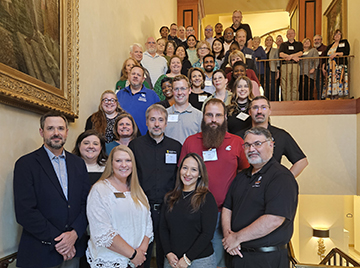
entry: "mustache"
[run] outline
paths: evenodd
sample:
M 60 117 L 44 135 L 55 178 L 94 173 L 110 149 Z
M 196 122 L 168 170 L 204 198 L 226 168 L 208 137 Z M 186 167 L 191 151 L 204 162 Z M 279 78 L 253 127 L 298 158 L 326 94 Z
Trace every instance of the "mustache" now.
M 61 135 L 54 135 L 50 137 L 52 138 L 51 139 L 63 138 L 62 137 Z

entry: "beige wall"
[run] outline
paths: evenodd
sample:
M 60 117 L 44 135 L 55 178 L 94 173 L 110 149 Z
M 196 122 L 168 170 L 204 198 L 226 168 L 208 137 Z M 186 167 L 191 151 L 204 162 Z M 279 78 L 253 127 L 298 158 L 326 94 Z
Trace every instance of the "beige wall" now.
M 80 108 L 79 119 L 70 125 L 69 135 L 66 146 L 67 150 L 72 150 L 76 138 L 84 128 L 87 117 L 97 109 L 101 92 L 107 89 L 114 89 L 116 83 L 119 78 L 120 69 L 124 60 L 128 55 L 128 47 L 134 42 L 144 43 L 148 36 L 159 36 L 158 29 L 163 25 L 167 25 L 176 20 L 177 0 L 171 0 L 164 1 L 158 0 L 140 0 L 136 2 L 137 7 L 134 8 L 134 2 L 123 0 L 107 0 L 106 4 L 100 0 L 80 0 Z M 41 146 L 42 140 L 38 133 L 39 122 L 39 115 L 0 104 L 0 130 L 2 158 L 0 162 L 0 258 L 16 251 L 20 228 L 16 223 L 13 210 L 12 175 L 14 162 L 22 155 L 31 151 Z
M 269 32 L 280 29 L 288 27 L 290 23 L 289 17 L 287 12 L 272 12 L 268 13 L 257 13 L 249 14 L 243 13 L 243 23 L 248 23 L 251 27 L 253 37 L 254 36 L 261 36 Z M 202 21 L 201 34 L 201 39 L 204 39 L 204 28 L 209 24 L 214 27 L 216 23 L 220 22 L 224 25 L 224 30 L 232 25 L 232 13 L 227 14 L 223 14 L 211 15 L 205 16 Z

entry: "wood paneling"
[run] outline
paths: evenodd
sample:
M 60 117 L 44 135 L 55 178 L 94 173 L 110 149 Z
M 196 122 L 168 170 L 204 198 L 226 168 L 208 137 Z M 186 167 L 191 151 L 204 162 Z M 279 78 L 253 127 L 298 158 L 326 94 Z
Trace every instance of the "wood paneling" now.
M 185 27 L 189 26 L 189 25 L 193 26 L 193 27 L 195 31 L 195 34 L 198 38 L 198 32 L 199 24 L 198 19 L 199 11 L 198 6 L 199 8 L 199 0 L 178 0 L 177 4 L 178 8 L 177 15 L 177 22 L 178 26 L 182 25 Z

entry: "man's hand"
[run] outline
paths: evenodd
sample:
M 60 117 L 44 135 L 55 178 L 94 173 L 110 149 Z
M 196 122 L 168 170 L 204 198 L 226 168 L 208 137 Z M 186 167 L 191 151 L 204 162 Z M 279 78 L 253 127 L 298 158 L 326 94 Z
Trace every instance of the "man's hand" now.
M 73 246 L 67 254 L 63 255 L 64 262 L 65 261 L 70 260 L 75 257 L 76 253 L 76 250 L 74 246 Z
M 237 237 L 236 233 L 235 233 L 230 230 L 228 230 L 228 235 L 222 240 L 224 248 L 227 252 L 229 252 L 238 247 L 239 247 L 240 243 L 240 241 L 238 241 L 238 237 Z
M 75 243 L 78 237 L 78 236 L 75 230 L 70 231 L 66 232 L 63 233 L 59 236 L 54 239 L 56 241 L 61 241 L 55 245 L 55 249 L 63 256 L 68 255 L 70 254 L 71 250 L 75 249 L 74 246 Z

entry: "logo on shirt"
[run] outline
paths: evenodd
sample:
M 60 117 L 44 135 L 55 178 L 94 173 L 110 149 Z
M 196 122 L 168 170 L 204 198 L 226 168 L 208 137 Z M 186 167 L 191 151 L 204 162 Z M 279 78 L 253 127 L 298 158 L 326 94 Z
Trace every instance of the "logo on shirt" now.
M 142 93 L 141 94 L 141 95 L 138 99 L 138 101 L 147 102 L 146 98 L 146 94 Z
M 256 180 L 258 181 L 255 181 L 254 185 L 251 186 L 255 188 L 256 188 L 260 187 L 262 176 L 261 176 Z
M 225 149 L 225 150 L 230 151 L 231 151 L 231 145 L 228 145 Z

